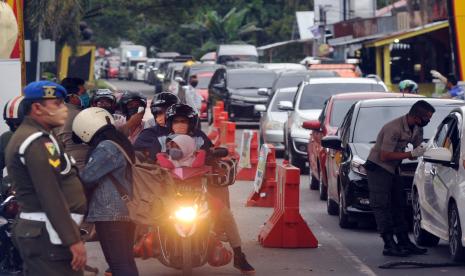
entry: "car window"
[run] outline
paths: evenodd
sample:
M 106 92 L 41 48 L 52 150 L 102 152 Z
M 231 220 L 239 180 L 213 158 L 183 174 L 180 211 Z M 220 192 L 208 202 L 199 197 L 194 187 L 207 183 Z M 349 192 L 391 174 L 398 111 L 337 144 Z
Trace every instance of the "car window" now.
M 272 72 L 270 73 L 264 73 L 242 72 L 235 72 L 233 73 L 228 73 L 228 87 L 233 88 L 271 88 L 275 79 L 276 74 Z
M 388 122 L 397 118 L 403 114 L 407 114 L 412 106 L 407 105 L 405 106 L 387 106 L 365 107 L 360 108 L 354 127 L 352 142 L 355 143 L 374 143 L 381 128 Z M 429 139 L 433 136 L 437 127 L 455 106 L 435 106 L 436 111 L 433 115 L 429 124 L 424 129 L 424 138 Z
M 325 100 L 333 95 L 345 93 L 358 92 L 364 92 L 368 91 L 377 92 L 386 92 L 385 88 L 381 84 L 367 83 L 323 83 L 321 84 L 310 84 L 305 86 L 302 92 L 302 96 L 300 98 L 299 109 L 303 110 L 314 109 L 321 109 Z
M 292 101 L 296 92 L 297 91 L 279 91 L 278 89 L 278 91 L 274 96 L 271 103 L 271 111 L 274 112 L 278 112 L 283 111 L 278 108 L 278 106 L 280 101 Z
M 203 73 L 198 73 L 197 76 L 198 80 L 198 84 L 196 88 L 203 89 L 209 88 L 208 87 L 208 86 L 211 80 L 213 73 L 211 72 L 201 72 Z
M 289 74 L 285 74 L 280 76 L 276 81 L 273 87 L 275 89 L 277 89 L 289 87 L 296 87 L 300 82 L 304 80 L 306 75 L 300 74 L 293 75 Z
M 329 123 L 331 126 L 338 127 L 340 126 L 345 115 L 352 105 L 358 101 L 358 99 L 349 99 L 339 100 L 337 99 L 333 101 L 333 103 L 330 117 L 330 121 Z
M 330 99 L 327 99 L 324 104 L 324 106 L 319 116 L 318 121 L 319 121 L 321 126 L 323 126 L 325 118 L 326 113 L 327 111 L 329 100 Z
M 355 107 L 355 105 L 353 105 L 349 110 L 343 120 L 340 127 L 337 132 L 339 137 L 340 137 L 343 145 L 345 145 L 347 144 L 349 140 L 350 126 L 352 119 Z

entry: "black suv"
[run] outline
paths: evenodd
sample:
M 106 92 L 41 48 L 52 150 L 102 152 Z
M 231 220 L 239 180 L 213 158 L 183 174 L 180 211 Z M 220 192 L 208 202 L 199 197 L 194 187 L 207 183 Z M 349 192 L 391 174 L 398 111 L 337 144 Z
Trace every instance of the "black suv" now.
M 373 99 L 360 101 L 353 105 L 346 115 L 335 136 L 327 136 L 322 139 L 322 146 L 329 149 L 330 158 L 326 167 L 327 175 L 334 175 L 334 181 L 328 181 L 327 211 L 331 215 L 339 215 L 339 224 L 341 228 L 347 228 L 354 227 L 358 219 L 366 218 L 372 215 L 369 198 L 369 192 L 365 168 L 363 166 L 367 159 L 369 153 L 375 142 L 380 129 L 388 122 L 404 114 L 408 113 L 412 105 L 422 98 L 386 98 L 382 99 Z M 453 109 L 464 104 L 461 100 L 424 98 L 437 109 L 430 122 L 424 129 L 424 135 L 425 141 L 432 137 L 436 129 L 441 122 L 449 113 Z M 404 187 L 409 208 L 407 219 L 411 222 L 411 192 L 414 174 L 417 166 L 417 160 L 404 160 L 400 167 L 400 178 Z
M 267 69 L 259 68 L 243 68 L 239 69 L 221 68 L 216 70 L 209 84 L 208 117 L 210 125 L 213 121 L 212 114 L 212 109 L 218 100 L 224 101 L 225 105 L 225 111 L 227 111 L 231 121 L 254 122 L 258 122 L 260 118 L 260 112 L 256 112 L 253 107 L 257 104 L 267 104 L 269 92 L 277 76 L 275 72 Z

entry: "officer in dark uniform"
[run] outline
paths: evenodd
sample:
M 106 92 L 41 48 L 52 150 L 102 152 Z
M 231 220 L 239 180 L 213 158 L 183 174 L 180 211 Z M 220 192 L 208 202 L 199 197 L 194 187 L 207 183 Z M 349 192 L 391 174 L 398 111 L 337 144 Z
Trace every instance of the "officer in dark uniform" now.
M 14 238 L 24 261 L 24 275 L 83 275 L 83 269 L 86 263 L 86 250 L 81 240 L 78 226 L 86 210 L 86 202 L 82 186 L 70 159 L 64 152 L 63 148 L 51 133 L 53 128 L 63 125 L 67 119 L 68 113 L 64 100 L 66 96 L 66 91 L 61 85 L 48 81 L 40 81 L 29 84 L 24 90 L 24 109 L 26 116 L 23 122 L 13 135 L 6 149 L 6 162 L 8 171 L 16 191 L 21 210 L 19 217 L 13 229 Z
M 422 145 L 423 139 L 423 129 L 429 122 L 435 110 L 429 103 L 423 100 L 418 100 L 411 108 L 409 113 L 393 120 L 384 125 L 377 137 L 376 143 L 370 152 L 365 166 L 367 173 L 370 196 L 370 205 L 373 210 L 378 229 L 385 244 L 384 246 L 383 255 L 394 256 L 406 256 L 410 254 L 422 254 L 426 253 L 426 249 L 416 247 L 410 240 L 408 234 L 408 226 L 405 216 L 405 206 L 406 202 L 404 188 L 398 173 L 399 166 L 403 159 L 414 159 L 424 154 L 426 148 Z M 406 150 L 409 143 L 413 145 L 412 150 Z M 393 239 L 395 234 L 397 242 Z

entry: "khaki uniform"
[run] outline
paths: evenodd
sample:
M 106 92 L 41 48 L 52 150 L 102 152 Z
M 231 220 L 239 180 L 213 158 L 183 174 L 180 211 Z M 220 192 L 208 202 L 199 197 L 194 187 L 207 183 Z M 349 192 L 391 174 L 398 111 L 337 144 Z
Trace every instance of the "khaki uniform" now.
M 382 234 L 404 233 L 408 231 L 408 226 L 405 215 L 406 213 L 406 200 L 405 196 L 404 185 L 401 178 L 398 174 L 398 168 L 402 161 L 398 160 L 390 161 L 381 161 L 380 155 L 381 151 L 390 152 L 403 152 L 410 142 L 414 148 L 420 145 L 423 140 L 423 128 L 416 126 L 412 129 L 409 128 L 406 115 L 393 120 L 386 124 L 380 131 L 377 137 L 376 143 L 370 152 L 366 166 L 370 198 L 370 205 L 372 209 L 377 223 L 378 231 Z
M 84 168 L 89 148 L 85 143 L 77 144 L 72 140 L 73 133 L 72 130 L 72 124 L 74 119 L 81 110 L 80 108 L 74 105 L 70 104 L 66 104 L 68 108 L 68 118 L 64 126 L 56 128 L 53 131 L 54 134 L 63 145 L 65 151 L 68 155 L 73 157 L 76 162 L 76 166 L 80 171 Z
M 60 144 L 58 149 L 48 136 L 42 136 L 32 141 L 25 151 L 24 155 L 20 156 L 20 147 L 26 139 L 34 133 L 40 132 L 49 133 L 30 117 L 26 117 L 21 125 L 13 135 L 6 149 L 6 162 L 8 171 L 16 191 L 17 199 L 20 205 L 21 213 L 45 213 L 62 242 L 61 246 L 52 244 L 44 222 L 19 218 L 13 229 L 13 235 L 24 262 L 24 275 L 61 275 L 83 275 L 83 271 L 74 271 L 71 267 L 72 256 L 69 246 L 81 240 L 78 226 L 71 218 L 70 213 L 84 214 L 86 210 L 86 202 L 81 182 L 77 176 L 75 168 L 69 169 L 69 163 L 63 153 L 63 148 Z

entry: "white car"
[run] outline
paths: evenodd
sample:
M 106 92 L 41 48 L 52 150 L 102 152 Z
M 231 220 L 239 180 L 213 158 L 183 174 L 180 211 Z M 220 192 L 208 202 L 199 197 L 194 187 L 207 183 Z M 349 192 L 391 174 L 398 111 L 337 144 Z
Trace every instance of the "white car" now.
M 412 188 L 412 198 L 414 226 L 414 235 L 416 243 L 423 246 L 436 246 L 441 238 L 449 242 L 449 249 L 452 259 L 456 261 L 465 259 L 465 237 L 464 233 L 465 227 L 465 170 L 464 166 L 465 150 L 465 126 L 463 121 L 465 110 L 463 106 L 452 111 L 440 124 L 433 139 L 428 142 L 428 148 L 423 157 L 419 159 Z
M 285 154 L 290 163 L 300 169 L 302 173 L 308 173 L 308 168 L 306 164 L 307 158 L 307 145 L 309 142 L 310 130 L 304 129 L 302 125 L 304 121 L 317 120 L 320 114 L 326 100 L 333 95 L 337 94 L 355 92 L 388 92 L 384 83 L 371 78 L 345 78 L 339 77 L 315 78 L 311 78 L 302 82 L 299 86 L 296 95 L 292 101 L 282 101 L 279 103 L 280 109 L 290 111 L 288 119 L 284 126 L 284 136 Z
M 138 64 L 137 62 L 134 72 L 134 77 L 133 75 L 134 80 L 139 81 L 143 81 L 144 79 L 145 69 L 145 65 L 147 65 L 143 62 L 139 62 Z

